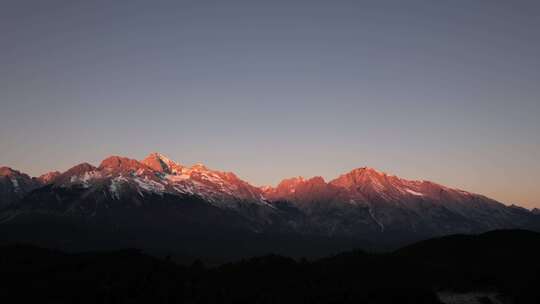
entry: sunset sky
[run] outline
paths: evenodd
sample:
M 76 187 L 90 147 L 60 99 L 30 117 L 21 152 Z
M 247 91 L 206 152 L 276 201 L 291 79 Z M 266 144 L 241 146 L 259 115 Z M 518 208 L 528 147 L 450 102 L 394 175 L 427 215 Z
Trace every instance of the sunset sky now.
M 527 207 L 540 207 L 540 1 L 465 0 L 447 1 L 147 1 L 1 0 L 0 7 L 0 163 L 36 176 L 51 170 L 65 170 L 80 162 L 98 163 L 111 154 L 141 159 L 150 152 L 158 151 L 185 165 L 201 162 L 218 170 L 232 171 L 255 185 L 275 184 L 281 179 L 297 175 L 333 178 L 356 167 L 368 166 L 409 179 L 424 179 L 486 195 L 508 204 L 513 203 Z

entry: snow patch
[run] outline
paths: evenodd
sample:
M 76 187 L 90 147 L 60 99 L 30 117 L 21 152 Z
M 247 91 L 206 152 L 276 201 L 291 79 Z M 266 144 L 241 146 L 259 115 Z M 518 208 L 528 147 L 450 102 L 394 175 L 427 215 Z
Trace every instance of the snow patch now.
M 406 189 L 405 191 L 413 195 L 418 196 L 424 196 L 424 194 L 420 193 L 410 189 Z
M 146 178 L 144 179 L 139 178 L 135 178 L 134 180 L 140 188 L 141 188 L 148 192 L 160 193 L 164 192 L 165 188 L 165 186 L 159 183 Z
M 120 190 L 122 183 L 127 182 L 127 178 L 126 180 L 125 178 L 120 176 L 111 180 L 111 185 L 110 183 L 109 189 L 113 197 L 114 198 L 118 200 L 120 199 Z
M 11 182 L 16 191 L 20 190 L 19 183 L 17 179 L 15 178 L 11 178 Z
M 96 171 L 88 171 L 81 175 L 75 175 L 70 177 L 70 183 L 79 183 L 85 188 L 89 188 L 90 186 L 90 182 L 95 179 L 101 177 L 101 173 Z

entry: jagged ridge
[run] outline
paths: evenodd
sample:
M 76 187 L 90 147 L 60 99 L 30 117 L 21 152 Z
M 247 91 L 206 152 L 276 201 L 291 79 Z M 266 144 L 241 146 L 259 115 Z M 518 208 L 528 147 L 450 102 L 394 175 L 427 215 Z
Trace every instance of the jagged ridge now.
M 152 153 L 141 161 L 119 156 L 105 158 L 98 167 L 85 163 L 80 164 L 60 174 L 55 172 L 34 178 L 8 168 L 0 169 L 3 193 L 2 204 L 9 207 L 1 214 L 0 223 L 15 221 L 30 212 L 74 216 L 85 218 L 106 219 L 107 223 L 114 222 L 117 217 L 139 212 L 139 216 L 158 202 L 166 202 L 168 207 L 154 215 L 158 218 L 170 216 L 167 210 L 192 204 L 206 209 L 193 218 L 186 218 L 185 214 L 171 220 L 172 226 L 187 221 L 210 227 L 217 219 L 203 214 L 223 214 L 223 219 L 234 218 L 235 223 L 229 225 L 242 227 L 256 233 L 274 232 L 333 237 L 340 236 L 379 240 L 381 235 L 394 239 L 411 240 L 453 233 L 473 233 L 502 228 L 538 228 L 538 214 L 522 208 L 509 207 L 486 197 L 426 181 L 410 181 L 366 167 L 355 169 L 328 182 L 321 177 L 306 178 L 298 177 L 284 180 L 275 187 L 255 187 L 232 173 L 212 170 L 200 164 L 189 167 L 175 162 L 160 153 Z M 28 186 L 16 188 L 15 183 Z

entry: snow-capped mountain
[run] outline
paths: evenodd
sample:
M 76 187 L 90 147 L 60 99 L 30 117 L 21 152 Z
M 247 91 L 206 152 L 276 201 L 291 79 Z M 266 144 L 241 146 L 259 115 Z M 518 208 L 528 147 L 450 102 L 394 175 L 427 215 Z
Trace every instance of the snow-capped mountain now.
M 307 228 L 312 229 L 319 226 L 324 231 L 331 234 L 364 235 L 366 231 L 371 234 L 374 229 L 386 234 L 439 235 L 450 233 L 467 233 L 494 229 L 527 227 L 530 223 L 532 213 L 524 209 L 512 208 L 484 196 L 446 187 L 429 181 L 410 181 L 366 167 L 353 170 L 327 183 L 320 177 L 308 179 L 296 178 L 283 180 L 276 188 L 264 188 L 264 194 L 271 202 L 286 202 L 310 215 L 309 219 L 317 219 L 310 222 Z
M 29 192 L 39 187 L 41 182 L 25 174 L 11 168 L 7 167 L 0 167 L 0 208 L 4 207 L 8 205 L 12 202 L 16 201 L 20 199 Z
M 58 171 L 51 171 L 53 172 L 48 172 L 44 174 L 43 174 L 37 178 L 40 184 L 45 185 L 54 182 L 54 181 L 57 177 L 61 175 L 62 174 Z
M 210 203 L 227 208 L 235 208 L 235 203 L 243 202 L 263 205 L 267 205 L 259 189 L 240 179 L 234 173 L 211 170 L 200 164 L 189 167 L 183 166 L 158 153 L 153 153 L 141 161 L 115 155 L 104 159 L 98 167 L 85 163 L 76 166 L 61 174 L 55 176 L 48 181 L 54 187 L 68 188 L 73 187 L 91 188 L 104 187 L 105 192 L 113 199 L 120 199 L 125 195 L 129 195 L 135 192 L 142 197 L 149 194 L 162 195 L 166 194 L 182 196 L 186 195 L 197 196 Z
M 160 153 L 152 153 L 141 161 L 119 156 L 107 157 L 97 167 L 87 163 L 80 164 L 62 173 L 54 172 L 35 178 L 8 168 L 0 169 L 1 202 L 4 208 L 0 213 L 0 227 L 32 227 L 40 223 L 46 223 L 43 233 L 60 222 L 86 230 L 101 231 L 99 235 L 113 235 L 121 231 L 130 235 L 136 232 L 137 238 L 152 242 L 167 235 L 181 235 L 183 239 L 204 235 L 272 234 L 314 237 L 364 239 L 378 242 L 385 240 L 400 241 L 415 240 L 438 235 L 477 232 L 503 228 L 517 228 L 540 229 L 540 219 L 537 214 L 522 208 L 507 206 L 486 197 L 428 182 L 407 180 L 369 168 L 358 168 L 327 182 L 322 177 L 285 179 L 275 187 L 255 187 L 234 174 L 210 169 L 201 164 L 186 166 L 175 162 Z M 35 237 L 29 231 L 27 237 Z
M 187 224 L 199 226 L 208 224 L 212 227 L 222 220 L 222 226 L 237 228 L 252 231 L 259 231 L 265 226 L 272 224 L 275 219 L 276 209 L 265 201 L 259 189 L 240 179 L 232 173 L 209 169 L 199 164 L 189 167 L 181 165 L 158 153 L 152 153 L 142 161 L 116 156 L 105 158 L 98 167 L 84 162 L 58 175 L 54 174 L 48 179 L 33 179 L 37 182 L 43 180 L 40 187 L 29 189 L 22 195 L 13 199 L 10 205 L 0 216 L 0 222 L 15 222 L 31 215 L 51 215 L 81 219 L 87 222 L 98 223 L 103 226 L 119 225 L 126 229 L 135 229 L 146 220 L 148 227 L 157 226 L 166 230 L 175 225 L 179 227 Z M 147 217 L 150 212 L 158 212 L 151 218 Z M 181 215 L 177 209 L 183 209 Z M 167 228 L 161 227 L 166 224 Z

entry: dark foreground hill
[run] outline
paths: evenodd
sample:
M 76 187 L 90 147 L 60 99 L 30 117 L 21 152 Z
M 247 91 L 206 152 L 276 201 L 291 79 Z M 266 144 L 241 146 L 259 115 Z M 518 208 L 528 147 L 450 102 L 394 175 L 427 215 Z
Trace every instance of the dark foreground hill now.
M 421 242 L 387 254 L 372 254 L 361 251 L 350 252 L 312 261 L 300 260 L 274 255 L 252 258 L 209 268 L 198 262 L 188 266 L 178 265 L 166 258 L 156 258 L 135 250 L 70 254 L 23 245 L 4 244 L 0 250 L 0 266 L 2 280 L 0 294 L 5 303 L 21 303 L 29 301 L 37 303 L 455 303 L 466 300 L 470 303 L 540 303 L 540 234 L 522 230 L 491 231 L 480 235 L 455 235 Z

